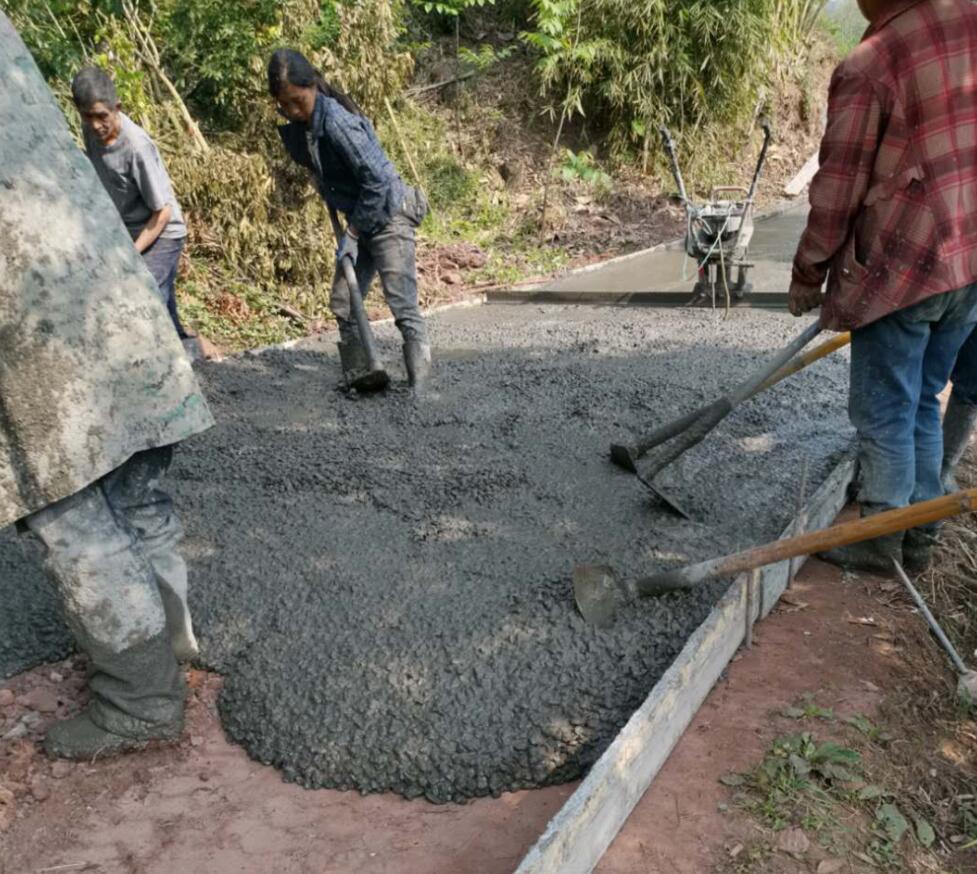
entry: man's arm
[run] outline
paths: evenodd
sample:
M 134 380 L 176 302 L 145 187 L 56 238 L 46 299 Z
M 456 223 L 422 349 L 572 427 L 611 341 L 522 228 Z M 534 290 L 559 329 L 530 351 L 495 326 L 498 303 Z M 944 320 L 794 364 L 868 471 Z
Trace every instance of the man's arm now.
M 154 144 L 147 142 L 137 149 L 133 159 L 132 174 L 143 200 L 152 213 L 148 221 L 134 242 L 137 250 L 141 253 L 155 242 L 165 228 L 172 214 L 171 203 L 174 199 L 172 185 Z
M 862 206 L 872 175 L 879 143 L 884 126 L 886 110 L 873 83 L 862 75 L 837 72 L 833 78 L 829 94 L 828 119 L 820 150 L 820 168 L 811 185 L 810 196 L 811 211 L 794 260 L 790 293 L 790 310 L 796 317 L 821 305 L 821 290 L 833 259 L 848 239 L 855 219 Z
M 172 212 L 171 207 L 167 204 L 162 208 L 152 213 L 149 220 L 135 240 L 134 244 L 138 252 L 142 253 L 156 241 L 168 223 Z

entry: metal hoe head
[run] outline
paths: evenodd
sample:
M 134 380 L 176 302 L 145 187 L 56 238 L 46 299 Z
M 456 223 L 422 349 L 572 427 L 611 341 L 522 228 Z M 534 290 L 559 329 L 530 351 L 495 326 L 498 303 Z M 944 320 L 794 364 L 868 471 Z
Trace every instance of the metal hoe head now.
M 637 464 L 638 456 L 634 447 L 621 444 L 612 444 L 611 449 L 611 459 L 614 464 L 630 473 L 637 474 L 638 470 Z
M 611 568 L 601 565 L 579 565 L 574 568 L 573 575 L 574 598 L 578 610 L 586 622 L 599 628 L 605 628 L 612 625 L 620 609 L 627 602 L 627 594 Z

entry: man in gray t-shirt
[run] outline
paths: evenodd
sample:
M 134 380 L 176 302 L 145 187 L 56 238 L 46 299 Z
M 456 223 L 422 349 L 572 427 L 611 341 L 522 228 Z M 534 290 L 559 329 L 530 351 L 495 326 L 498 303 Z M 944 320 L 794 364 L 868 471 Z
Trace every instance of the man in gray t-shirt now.
M 157 147 L 147 133 L 123 113 L 113 82 L 105 71 L 92 67 L 81 70 L 72 81 L 72 96 L 82 118 L 85 151 L 156 282 L 179 335 L 186 341 L 189 337 L 178 316 L 175 294 L 175 279 L 187 232 L 182 213 Z

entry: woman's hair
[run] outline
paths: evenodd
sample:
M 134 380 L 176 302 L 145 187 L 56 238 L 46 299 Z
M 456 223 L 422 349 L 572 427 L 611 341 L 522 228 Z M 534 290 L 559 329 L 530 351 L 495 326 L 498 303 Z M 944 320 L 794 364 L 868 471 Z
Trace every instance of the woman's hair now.
M 268 78 L 269 90 L 272 97 L 277 97 L 286 82 L 299 87 L 315 87 L 320 93 L 337 101 L 347 110 L 356 115 L 364 115 L 359 106 L 347 95 L 337 88 L 329 84 L 303 54 L 293 49 L 281 48 L 272 54 L 268 67 Z
M 71 86 L 72 98 L 77 107 L 82 110 L 88 110 L 96 104 L 101 102 L 113 110 L 118 104 L 118 97 L 113 81 L 103 69 L 95 67 L 87 67 L 82 69 L 75 75 Z

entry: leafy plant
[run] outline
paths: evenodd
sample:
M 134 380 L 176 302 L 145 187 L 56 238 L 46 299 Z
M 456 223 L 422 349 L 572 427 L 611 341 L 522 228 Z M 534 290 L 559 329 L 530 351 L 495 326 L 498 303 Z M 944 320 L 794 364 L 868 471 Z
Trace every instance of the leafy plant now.
M 426 12 L 454 18 L 458 17 L 465 11 L 473 7 L 481 7 L 494 4 L 495 0 L 412 0 L 413 4 Z
M 459 53 L 459 57 L 462 63 L 480 73 L 485 71 L 497 63 L 506 59 L 515 51 L 515 47 L 511 46 L 501 49 L 497 49 L 489 44 L 483 44 L 474 50 L 461 46 Z
M 559 169 L 560 175 L 565 181 L 579 180 L 591 186 L 601 193 L 605 193 L 611 190 L 613 186 L 613 179 L 597 165 L 592 154 L 586 150 L 576 153 L 569 149 L 563 149 L 563 162 Z
M 218 0 L 168 0 L 159 28 L 164 59 L 178 89 L 203 117 L 222 122 L 239 120 L 250 111 L 250 103 L 264 91 L 262 83 L 265 55 L 281 34 L 277 1 L 273 0 L 244 0 L 231 4 Z

